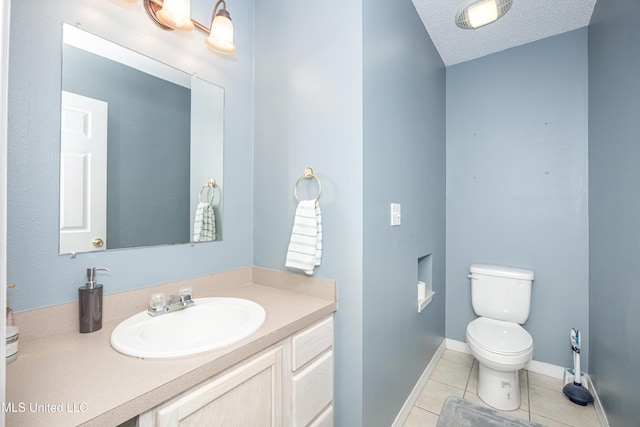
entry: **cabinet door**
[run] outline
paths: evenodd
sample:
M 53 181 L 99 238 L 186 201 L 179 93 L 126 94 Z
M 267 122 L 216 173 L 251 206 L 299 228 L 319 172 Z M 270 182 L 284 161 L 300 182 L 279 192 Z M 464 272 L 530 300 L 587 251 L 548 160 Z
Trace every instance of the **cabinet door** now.
M 214 378 L 210 381 L 188 392 L 174 401 L 161 407 L 156 414 L 156 426 L 161 427 L 192 427 L 250 427 L 281 426 L 281 417 L 282 393 L 281 378 L 282 350 L 279 346 Z

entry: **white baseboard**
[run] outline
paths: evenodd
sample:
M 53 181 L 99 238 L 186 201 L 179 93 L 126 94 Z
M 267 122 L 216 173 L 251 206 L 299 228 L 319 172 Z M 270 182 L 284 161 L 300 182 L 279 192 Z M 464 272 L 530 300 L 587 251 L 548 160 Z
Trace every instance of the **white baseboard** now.
M 424 387 L 427 381 L 441 357 L 447 347 L 445 338 L 442 342 L 420 377 L 418 381 L 393 422 L 392 427 L 400 427 L 404 424 L 420 393 Z
M 525 366 L 526 370 L 559 379 L 564 379 L 565 368 L 559 366 L 533 360 Z M 467 343 L 447 338 L 445 340 L 447 349 L 468 354 L 472 354 Z
M 468 354 L 472 354 L 469 348 L 465 342 L 445 338 L 428 364 L 394 421 L 391 427 L 401 427 L 406 420 L 420 393 L 434 369 L 437 363 L 446 349 Z M 525 367 L 528 371 L 560 379 L 564 379 L 565 368 L 555 365 L 543 362 L 533 360 Z M 594 408 L 599 419 L 601 427 L 610 427 L 607 418 L 593 383 L 588 375 L 589 374 L 585 374 L 588 387 L 594 398 Z
M 586 381 L 588 384 L 588 388 L 594 398 L 594 408 L 599 419 L 601 427 L 610 427 L 608 420 L 604 411 L 603 407 L 593 383 L 589 375 L 585 373 Z
M 564 374 L 566 368 L 551 364 L 539 361 L 531 360 L 525 367 L 524 369 L 528 370 L 528 371 L 564 380 Z
M 462 342 L 458 341 L 447 338 L 445 339 L 446 347 L 446 348 L 455 351 L 468 354 L 472 354 L 466 342 Z

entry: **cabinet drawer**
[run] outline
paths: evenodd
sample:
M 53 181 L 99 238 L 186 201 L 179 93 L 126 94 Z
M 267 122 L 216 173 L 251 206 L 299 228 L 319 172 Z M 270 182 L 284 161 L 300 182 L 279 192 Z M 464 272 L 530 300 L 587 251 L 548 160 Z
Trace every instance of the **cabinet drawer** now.
M 292 377 L 292 383 L 293 426 L 298 427 L 305 426 L 312 420 L 326 407 L 333 401 L 333 352 L 329 351 Z
M 328 406 L 319 416 L 308 425 L 308 427 L 333 427 L 333 405 Z
M 330 317 L 325 320 L 299 333 L 292 338 L 292 369 L 295 371 L 326 350 L 330 348 L 333 344 L 333 317 Z

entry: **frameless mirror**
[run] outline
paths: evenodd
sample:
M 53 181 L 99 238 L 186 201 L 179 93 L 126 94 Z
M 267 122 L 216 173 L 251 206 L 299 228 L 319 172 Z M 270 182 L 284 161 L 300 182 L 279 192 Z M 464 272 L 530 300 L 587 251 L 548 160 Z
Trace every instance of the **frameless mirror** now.
M 60 217 L 59 254 L 159 245 L 221 240 L 223 171 L 223 127 L 224 89 L 215 85 L 72 26 L 64 23 L 63 28 L 60 181 Z

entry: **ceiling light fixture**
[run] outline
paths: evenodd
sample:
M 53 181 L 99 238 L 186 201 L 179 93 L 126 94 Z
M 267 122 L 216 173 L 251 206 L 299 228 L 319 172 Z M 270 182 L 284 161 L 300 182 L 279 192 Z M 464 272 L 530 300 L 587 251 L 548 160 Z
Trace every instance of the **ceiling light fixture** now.
M 467 5 L 458 11 L 456 15 L 456 23 L 460 28 L 467 29 L 475 29 L 493 22 L 503 16 L 511 8 L 512 0 L 480 0 Z
M 179 30 L 192 31 L 195 27 L 209 35 L 205 41 L 207 45 L 217 52 L 228 54 L 232 54 L 236 52 L 236 48 L 233 42 L 233 25 L 229 14 L 226 8 L 225 0 L 218 0 L 215 6 L 212 14 L 211 27 L 209 28 L 190 18 L 190 0 L 144 0 L 144 7 L 147 13 L 154 23 L 165 30 L 171 30 L 175 29 Z M 217 9 L 221 6 L 220 10 Z

